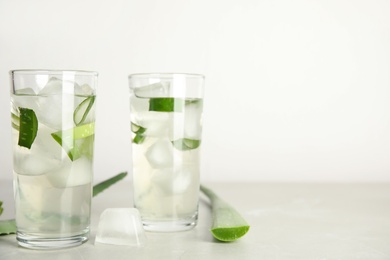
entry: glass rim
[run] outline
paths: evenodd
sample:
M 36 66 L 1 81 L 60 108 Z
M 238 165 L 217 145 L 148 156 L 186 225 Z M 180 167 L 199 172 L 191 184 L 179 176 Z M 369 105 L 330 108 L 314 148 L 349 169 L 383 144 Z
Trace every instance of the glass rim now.
M 54 69 L 56 70 L 48 69 L 16 69 L 14 70 L 10 70 L 9 73 L 11 75 L 17 75 L 15 74 L 24 75 L 43 74 L 43 75 L 50 74 L 54 74 L 73 73 L 79 75 L 98 76 L 98 72 L 94 71 L 80 70 L 66 70 Z
M 194 73 L 184 73 L 166 72 L 154 72 L 152 73 L 139 73 L 129 74 L 128 78 L 145 78 L 154 77 L 158 78 L 167 77 L 182 76 L 189 77 L 200 78 L 204 79 L 206 77 L 202 74 Z

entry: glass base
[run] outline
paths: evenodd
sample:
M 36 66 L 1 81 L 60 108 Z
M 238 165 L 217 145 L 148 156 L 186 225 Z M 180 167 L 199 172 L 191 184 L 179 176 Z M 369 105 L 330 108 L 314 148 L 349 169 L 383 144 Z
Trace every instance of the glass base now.
M 31 249 L 44 249 L 48 250 L 52 249 L 56 249 L 72 247 L 80 245 L 87 241 L 89 237 L 89 231 L 84 233 L 76 236 L 69 237 L 49 238 L 44 238 L 36 236 L 32 236 L 21 232 L 16 232 L 16 238 L 20 246 Z
M 197 220 L 198 218 L 197 214 L 192 217 L 188 219 L 180 220 L 166 221 L 160 221 L 144 219 L 142 220 L 143 226 L 146 231 L 159 232 L 172 232 L 185 231 L 193 229 L 197 224 Z

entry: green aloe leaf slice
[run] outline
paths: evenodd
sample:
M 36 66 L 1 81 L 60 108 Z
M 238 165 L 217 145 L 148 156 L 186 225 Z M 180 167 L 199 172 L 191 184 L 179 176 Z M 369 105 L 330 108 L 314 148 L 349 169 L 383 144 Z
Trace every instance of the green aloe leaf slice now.
M 76 108 L 73 114 L 73 119 L 76 126 L 81 124 L 84 123 L 95 101 L 95 96 L 91 96 L 89 97 L 88 97 L 79 104 Z
M 246 220 L 242 217 L 238 211 L 229 204 L 223 200 L 210 189 L 205 187 L 206 186 L 201 185 L 200 190 L 210 199 L 212 211 L 212 222 L 211 232 L 215 238 L 221 241 L 227 242 L 234 241 L 245 235 L 248 231 L 250 227 Z
M 190 139 L 186 138 L 181 138 L 183 139 L 178 139 L 174 141 L 172 141 L 174 147 L 179 150 L 184 151 L 195 149 L 199 147 L 200 146 L 201 140 Z
M 144 142 L 145 138 L 145 136 L 141 134 L 136 134 L 132 141 L 134 142 L 132 143 L 139 144 L 140 144 Z
M 131 123 L 131 131 L 134 133 L 139 134 L 143 134 L 146 130 L 147 129 L 143 127 L 132 122 Z
M 149 111 L 164 112 L 182 112 L 185 103 L 183 99 L 177 98 L 150 98 L 149 103 Z
M 79 158 L 81 154 L 80 153 L 80 148 L 76 145 L 76 140 L 85 138 L 90 136 L 94 134 L 95 123 L 91 123 L 83 125 L 77 126 L 73 128 L 61 131 L 55 132 L 51 134 L 54 139 L 60 144 L 67 153 L 70 159 L 73 161 Z
M 20 114 L 19 131 L 19 136 L 18 145 L 30 149 L 36 137 L 38 130 L 38 120 L 35 113 L 32 109 L 19 107 Z
M 131 123 L 131 131 L 136 134 L 132 141 L 133 143 L 140 144 L 145 140 L 145 136 L 143 135 L 146 130 L 147 129 L 143 127 L 132 122 Z

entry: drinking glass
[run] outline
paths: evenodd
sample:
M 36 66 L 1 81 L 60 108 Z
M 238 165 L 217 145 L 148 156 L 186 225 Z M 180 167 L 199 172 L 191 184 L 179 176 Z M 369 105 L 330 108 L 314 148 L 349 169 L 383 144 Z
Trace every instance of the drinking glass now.
M 197 224 L 200 178 L 200 156 L 204 84 L 204 76 L 196 74 L 166 73 L 155 73 L 153 74 L 133 74 L 129 76 L 130 94 L 130 115 L 132 138 L 132 149 L 134 200 L 135 206 L 140 212 L 145 230 L 161 232 L 178 231 L 191 229 Z
M 11 110 L 13 145 L 13 166 L 15 209 L 17 232 L 16 237 L 19 244 L 24 247 L 38 249 L 48 249 L 75 246 L 87 241 L 89 234 L 92 188 L 95 111 L 95 103 L 97 80 L 97 73 L 84 71 L 34 70 L 14 70 L 10 72 L 11 82 Z

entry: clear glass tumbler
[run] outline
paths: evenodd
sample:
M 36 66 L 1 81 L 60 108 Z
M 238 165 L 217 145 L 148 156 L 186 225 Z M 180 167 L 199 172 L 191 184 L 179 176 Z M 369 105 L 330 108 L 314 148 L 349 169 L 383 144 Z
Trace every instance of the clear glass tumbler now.
M 187 230 L 197 225 L 200 177 L 200 156 L 204 85 L 204 76 L 196 74 L 162 73 L 158 74 L 133 74 L 129 76 L 132 143 L 133 178 L 134 188 L 134 206 L 139 209 L 145 230 L 164 232 Z
M 92 188 L 96 86 L 98 73 L 94 72 L 80 71 L 20 70 L 14 70 L 10 72 L 11 82 L 11 110 L 13 145 L 13 164 L 15 208 L 17 232 L 16 237 L 19 244 L 24 247 L 38 249 L 48 249 L 75 246 L 88 240 L 89 234 Z

